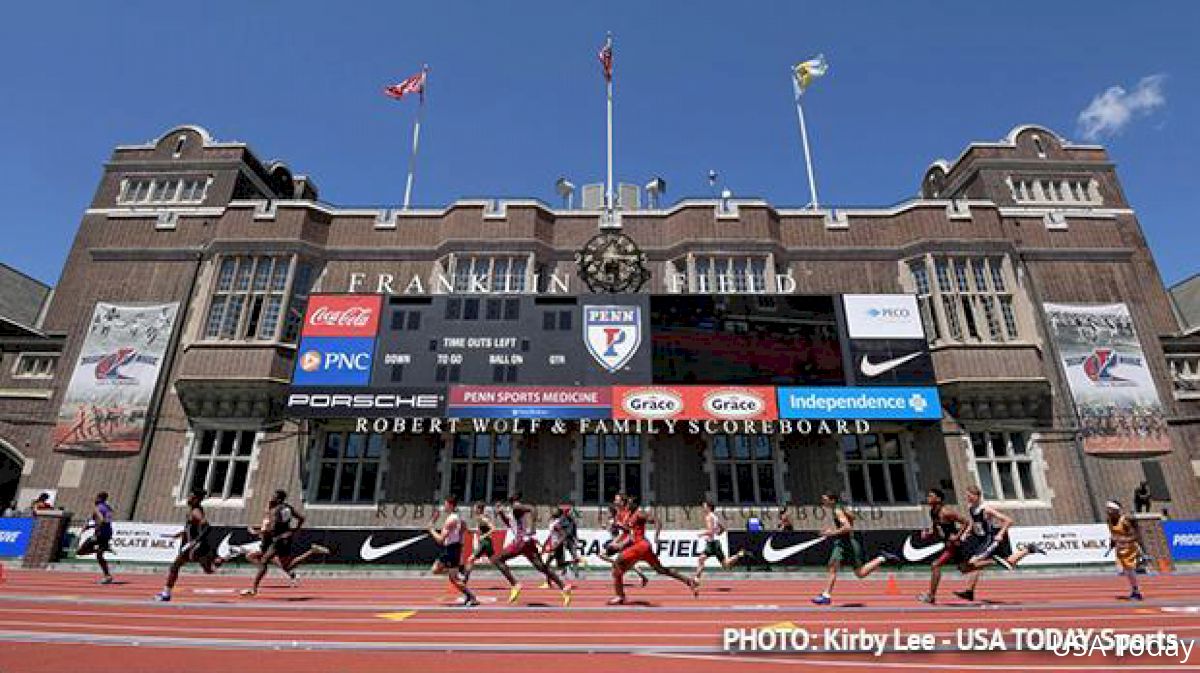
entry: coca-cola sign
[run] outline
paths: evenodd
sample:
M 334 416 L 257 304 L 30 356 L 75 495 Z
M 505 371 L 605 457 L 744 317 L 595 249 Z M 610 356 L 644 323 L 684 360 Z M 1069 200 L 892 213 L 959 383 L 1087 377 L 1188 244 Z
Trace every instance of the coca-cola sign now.
M 382 300 L 381 295 L 312 295 L 309 299 L 302 336 L 365 337 L 375 337 L 378 329 Z

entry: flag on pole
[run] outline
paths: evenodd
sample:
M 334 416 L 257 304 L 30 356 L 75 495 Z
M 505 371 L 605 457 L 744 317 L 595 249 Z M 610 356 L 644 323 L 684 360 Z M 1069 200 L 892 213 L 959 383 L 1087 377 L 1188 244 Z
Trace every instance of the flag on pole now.
M 410 93 L 417 93 L 423 102 L 427 71 L 423 70 L 418 74 L 410 77 L 397 84 L 395 84 L 385 87 L 384 91 L 385 95 L 398 100 Z
M 802 62 L 794 66 L 793 71 L 795 80 L 801 91 L 805 90 L 813 80 L 826 74 L 828 67 L 823 54 L 813 59 Z
M 598 59 L 602 66 L 604 76 L 607 82 L 612 82 L 613 59 L 612 46 L 612 38 L 610 33 L 605 43 L 598 53 Z

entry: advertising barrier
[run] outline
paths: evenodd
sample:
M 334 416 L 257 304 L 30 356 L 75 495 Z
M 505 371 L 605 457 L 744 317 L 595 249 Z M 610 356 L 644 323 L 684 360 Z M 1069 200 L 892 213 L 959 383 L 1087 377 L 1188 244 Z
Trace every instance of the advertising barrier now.
M 1169 520 L 1162 522 L 1163 530 L 1167 540 L 1172 558 L 1176 561 L 1195 561 L 1200 560 L 1200 521 L 1181 521 Z
M 23 556 L 29 544 L 34 525 L 34 518 L 0 518 L 0 557 L 16 557 Z
M 936 387 L 842 387 L 834 388 L 812 387 L 778 387 L 778 401 L 779 417 L 785 419 L 808 419 L 937 420 L 941 418 L 940 398 Z
M 111 543 L 112 555 L 113 560 L 143 562 L 172 563 L 178 552 L 181 541 L 173 536 L 182 530 L 182 524 L 158 524 L 120 521 L 113 523 L 113 537 Z M 95 530 L 90 528 L 80 532 L 76 548 L 86 540 L 94 537 Z
M 1048 553 L 1044 555 L 1037 554 L 1028 556 L 1021 564 L 1030 566 L 1086 564 L 1091 563 L 1113 563 L 1112 557 L 1106 555 L 1109 544 L 1109 533 L 1105 524 L 1074 524 L 1054 526 L 1014 526 L 1009 531 L 1010 542 L 1014 547 L 1031 542 L 1035 542 Z
M 827 564 L 832 550 L 832 542 L 815 531 L 798 531 L 751 533 L 732 530 L 729 534 L 729 549 L 733 552 L 744 549 L 750 554 L 753 562 L 770 565 L 793 566 L 822 566 Z M 929 542 L 922 539 L 918 531 L 888 529 L 859 531 L 855 534 L 862 546 L 865 560 L 872 558 L 882 550 L 888 550 L 900 555 L 910 564 L 931 563 L 945 547 L 941 542 Z

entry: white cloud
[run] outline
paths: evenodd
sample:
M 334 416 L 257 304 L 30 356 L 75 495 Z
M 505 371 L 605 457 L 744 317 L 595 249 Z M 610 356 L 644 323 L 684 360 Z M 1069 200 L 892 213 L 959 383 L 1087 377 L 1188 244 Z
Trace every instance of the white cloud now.
M 1164 85 L 1166 74 L 1156 74 L 1142 78 L 1131 93 L 1118 85 L 1112 86 L 1102 93 L 1096 96 L 1078 116 L 1078 123 L 1084 138 L 1090 140 L 1113 136 L 1120 132 L 1134 117 L 1147 115 L 1166 104 Z

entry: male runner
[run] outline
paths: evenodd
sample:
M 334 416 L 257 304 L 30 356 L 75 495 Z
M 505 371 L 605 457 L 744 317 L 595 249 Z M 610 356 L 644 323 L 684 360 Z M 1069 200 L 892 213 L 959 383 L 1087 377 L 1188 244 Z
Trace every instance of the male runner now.
M 624 604 L 626 600 L 623 581 L 624 574 L 638 562 L 643 561 L 647 563 L 659 574 L 668 576 L 690 587 L 694 596 L 699 597 L 699 588 L 697 582 L 663 566 L 655 553 L 650 541 L 645 536 L 645 530 L 648 523 L 654 523 L 656 527 L 655 540 L 661 535 L 662 522 L 652 515 L 639 510 L 637 497 L 629 496 L 624 503 L 627 516 L 625 520 L 630 532 L 630 545 L 625 548 L 617 559 L 612 571 L 615 595 L 608 603 L 612 605 Z
M 580 561 L 577 548 L 576 528 L 574 520 L 570 515 L 571 505 L 564 505 L 552 515 L 547 538 L 543 547 L 543 561 L 549 566 L 552 560 L 557 570 L 565 578 L 567 570 L 573 568 L 577 579 L 579 575 L 578 565 Z M 568 563 L 566 557 L 568 550 L 573 558 L 572 562 Z M 548 588 L 549 584 L 544 581 L 540 588 Z
M 601 560 L 615 566 L 617 558 L 622 550 L 631 544 L 628 527 L 624 525 L 628 514 L 626 507 L 627 496 L 621 492 L 614 494 L 612 503 L 607 507 L 607 519 L 600 518 L 610 533 L 610 539 L 603 544 L 597 555 Z M 648 583 L 648 577 L 634 566 L 628 569 L 639 576 L 643 589 Z M 597 516 L 604 517 L 603 512 Z
M 241 592 L 245 596 L 256 596 L 262 580 L 268 571 L 272 560 L 289 576 L 292 586 L 297 586 L 299 580 L 294 570 L 315 555 L 326 555 L 331 552 L 327 547 L 317 544 L 311 545 L 309 549 L 299 555 L 294 554 L 294 538 L 301 528 L 306 518 L 300 514 L 286 501 L 287 493 L 278 489 L 267 503 L 267 511 L 261 527 L 257 532 L 261 540 L 260 550 L 247 554 L 247 559 L 258 566 L 252 587 Z
M 448 515 L 440 530 L 431 527 L 428 534 L 444 549 L 441 555 L 434 563 L 430 573 L 437 575 L 446 574 L 451 585 L 463 594 L 462 605 L 466 607 L 478 606 L 479 602 L 467 586 L 466 580 L 459 574 L 462 563 L 462 552 L 464 524 L 457 512 L 457 501 L 453 496 L 445 499 L 443 511 Z
M 98 584 L 112 584 L 114 580 L 112 576 L 104 554 L 111 551 L 111 540 L 113 536 L 113 508 L 107 503 L 109 495 L 103 491 L 96 495 L 92 516 L 88 526 L 95 529 L 94 535 L 81 543 L 79 548 L 76 552 L 77 556 L 96 555 L 96 560 L 103 574 Z
M 491 536 L 494 526 L 493 521 L 486 515 L 486 508 L 484 502 L 476 502 L 471 510 L 475 524 L 475 528 L 471 529 L 473 536 L 473 547 L 472 554 L 467 560 L 462 572 L 464 581 L 468 581 L 476 563 L 481 558 L 487 558 L 490 563 L 495 553 L 494 546 Z
M 171 593 L 176 582 L 181 568 L 190 561 L 198 562 L 206 574 L 212 574 L 225 560 L 216 555 L 216 551 L 207 538 L 210 531 L 210 527 L 201 504 L 207 493 L 204 489 L 193 489 L 187 500 L 189 511 L 183 530 L 171 537 L 182 539 L 182 546 L 169 569 L 164 589 L 156 597 L 158 601 L 166 602 L 171 600 Z
M 569 606 L 572 598 L 570 587 L 550 568 L 541 560 L 533 526 L 533 508 L 521 503 L 519 493 L 511 496 L 509 500 L 509 513 L 501 507 L 497 507 L 497 515 L 502 523 L 508 528 L 510 540 L 500 553 L 493 558 L 493 563 L 510 585 L 509 603 L 514 603 L 520 595 L 522 586 L 515 578 L 507 565 L 507 561 L 518 556 L 523 556 L 540 572 L 546 577 L 549 583 L 558 587 L 561 592 L 564 607 Z
M 929 488 L 926 503 L 929 507 L 931 526 L 924 532 L 923 537 L 941 540 L 945 546 L 943 552 L 931 565 L 930 592 L 918 595 L 917 599 L 922 602 L 932 604 L 936 602 L 936 593 L 941 579 L 942 567 L 952 562 L 962 568 L 967 558 L 963 554 L 961 539 L 970 526 L 970 520 L 959 513 L 945 506 L 944 493 L 940 488 Z
M 1117 566 L 1127 579 L 1131 588 L 1129 600 L 1143 601 L 1143 595 L 1140 590 L 1136 571 L 1142 548 L 1140 532 L 1134 519 L 1122 511 L 1122 505 L 1117 501 L 1111 500 L 1106 503 L 1107 524 L 1110 534 L 1110 550 L 1114 550 Z
M 966 589 L 953 593 L 961 599 L 974 601 L 976 587 L 982 570 L 993 563 L 1000 565 L 1008 570 L 1012 570 L 1029 554 L 1046 554 L 1044 550 L 1032 542 L 1006 557 L 999 553 L 998 549 L 1006 537 L 1013 520 L 1010 516 L 982 502 L 982 494 L 979 487 L 972 485 L 967 488 L 967 504 L 971 523 L 962 539 L 963 571 L 969 573 L 968 585 Z
M 876 557 L 864 563 L 862 546 L 854 531 L 855 515 L 840 504 L 838 495 L 833 491 L 827 491 L 821 497 L 821 505 L 830 512 L 831 525 L 821 529 L 822 536 L 832 540 L 832 549 L 828 563 L 828 581 L 825 590 L 811 601 L 818 605 L 829 605 L 838 572 L 844 562 L 850 564 L 856 577 L 865 579 L 887 561 L 900 562 L 900 557 L 888 551 L 881 551 Z
M 711 557 L 716 558 L 723 569 L 729 570 L 738 562 L 747 555 L 745 550 L 740 550 L 732 556 L 727 558 L 721 545 L 720 536 L 726 532 L 726 527 L 716 511 L 712 502 L 705 500 L 702 504 L 705 521 L 705 528 L 699 534 L 700 539 L 705 543 L 698 560 L 697 568 L 693 578 L 698 585 L 704 572 L 706 560 Z

